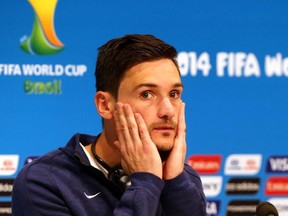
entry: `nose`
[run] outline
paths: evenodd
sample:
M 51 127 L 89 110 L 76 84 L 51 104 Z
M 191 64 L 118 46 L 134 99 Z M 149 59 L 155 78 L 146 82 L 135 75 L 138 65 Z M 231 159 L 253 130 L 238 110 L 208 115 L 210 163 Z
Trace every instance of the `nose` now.
M 160 102 L 158 112 L 158 117 L 160 118 L 171 119 L 175 114 L 174 107 L 172 105 L 170 100 L 168 99 L 170 98 L 163 98 Z

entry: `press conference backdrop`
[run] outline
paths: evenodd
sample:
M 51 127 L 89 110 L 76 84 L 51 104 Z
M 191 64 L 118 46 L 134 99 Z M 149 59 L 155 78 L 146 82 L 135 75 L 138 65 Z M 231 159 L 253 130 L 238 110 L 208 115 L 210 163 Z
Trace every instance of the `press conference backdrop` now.
M 12 184 L 15 177 L 24 164 L 45 153 L 66 144 L 67 140 L 76 132 L 85 133 L 97 135 L 101 130 L 101 120 L 96 112 L 93 100 L 95 92 L 94 70 L 98 47 L 110 39 L 130 33 L 145 33 L 152 34 L 175 46 L 178 51 L 178 59 L 185 88 L 183 98 L 186 103 L 187 137 L 188 150 L 186 161 L 201 174 L 204 190 L 208 200 L 207 211 L 209 215 L 254 215 L 257 203 L 270 200 L 277 208 L 281 215 L 288 215 L 288 131 L 288 1 L 261 1 L 255 0 L 245 1 L 207 1 L 175 0 L 117 1 L 35 0 L 7 1 L 1 0 L 0 5 L 0 131 L 0 215 L 10 214 Z

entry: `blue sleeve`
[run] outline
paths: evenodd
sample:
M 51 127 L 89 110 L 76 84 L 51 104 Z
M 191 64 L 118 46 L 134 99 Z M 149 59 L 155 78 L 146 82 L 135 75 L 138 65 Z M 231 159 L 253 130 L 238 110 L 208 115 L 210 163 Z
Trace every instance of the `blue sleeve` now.
M 168 215 L 194 216 L 202 216 L 207 215 L 206 210 L 206 199 L 203 190 L 201 180 L 198 174 L 189 166 L 185 164 L 184 171 L 180 175 L 173 179 L 165 181 L 165 186 L 162 192 L 161 202 L 164 212 Z
M 130 176 L 132 185 L 126 189 L 122 197 L 118 206 L 114 211 L 114 215 L 134 215 L 141 216 L 154 215 L 158 215 L 159 211 L 160 211 L 159 206 L 159 202 L 162 190 L 164 186 L 164 181 L 158 177 L 152 174 L 137 172 L 139 173 L 134 173 Z
M 56 216 L 65 216 L 72 215 L 62 199 L 54 182 L 53 178 L 49 172 L 47 172 L 47 169 L 43 169 L 38 167 L 35 169 L 33 165 L 28 164 L 26 168 L 22 169 L 18 175 L 14 183 L 12 197 L 12 216 L 29 216 L 50 215 L 54 212 L 57 212 Z

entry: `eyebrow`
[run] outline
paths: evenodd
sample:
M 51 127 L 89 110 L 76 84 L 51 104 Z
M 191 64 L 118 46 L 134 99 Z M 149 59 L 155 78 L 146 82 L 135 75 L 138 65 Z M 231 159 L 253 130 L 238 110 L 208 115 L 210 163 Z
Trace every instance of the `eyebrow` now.
M 153 83 L 142 83 L 134 87 L 133 91 L 135 91 L 140 88 L 143 87 L 157 88 L 159 86 Z M 183 84 L 181 83 L 175 83 L 173 87 L 175 88 L 179 88 L 179 87 L 183 88 Z

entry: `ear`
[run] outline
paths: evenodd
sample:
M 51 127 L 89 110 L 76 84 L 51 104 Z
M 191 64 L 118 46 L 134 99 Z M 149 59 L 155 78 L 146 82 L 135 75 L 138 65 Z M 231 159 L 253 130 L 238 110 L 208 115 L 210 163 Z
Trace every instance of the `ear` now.
M 94 99 L 94 103 L 95 101 L 96 108 L 100 116 L 104 119 L 112 119 L 113 117 L 113 112 L 115 109 L 115 100 L 111 93 L 101 91 L 97 91 L 95 96 Z

